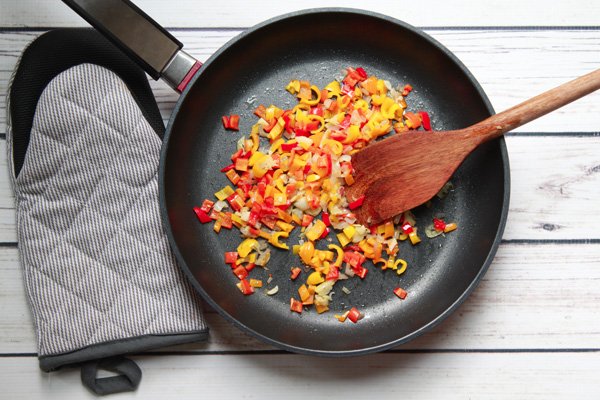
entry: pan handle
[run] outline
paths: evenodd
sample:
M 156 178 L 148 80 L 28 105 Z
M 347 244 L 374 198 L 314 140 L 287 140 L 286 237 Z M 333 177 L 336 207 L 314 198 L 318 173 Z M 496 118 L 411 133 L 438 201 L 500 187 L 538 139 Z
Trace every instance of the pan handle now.
M 71 8 L 124 52 L 156 80 L 161 78 L 177 91 L 182 92 L 202 64 L 197 60 L 182 50 L 183 44 L 136 6 L 129 0 L 62 0 Z

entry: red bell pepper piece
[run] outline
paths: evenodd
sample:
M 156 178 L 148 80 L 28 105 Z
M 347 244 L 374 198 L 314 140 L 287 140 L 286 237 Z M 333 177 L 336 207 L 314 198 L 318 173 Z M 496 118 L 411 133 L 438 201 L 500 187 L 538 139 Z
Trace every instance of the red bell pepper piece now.
M 231 115 L 229 116 L 222 116 L 222 123 L 225 129 L 232 130 L 239 130 L 239 115 Z
M 431 129 L 431 125 L 430 118 L 428 113 L 424 111 L 419 111 L 418 113 L 420 116 L 422 121 L 422 125 L 425 130 L 430 131 Z
M 358 321 L 364 317 L 364 316 L 356 307 L 352 307 L 349 311 L 347 318 L 351 320 L 353 323 L 357 323 Z
M 225 252 L 225 262 L 226 264 L 230 264 L 232 267 L 233 268 L 238 258 L 238 253 L 236 252 Z
M 207 214 L 210 213 L 211 210 L 214 205 L 214 202 L 208 199 L 205 199 L 203 202 L 201 207 L 199 208 Z
M 235 130 L 239 130 L 239 122 L 240 116 L 236 114 L 229 116 L 229 124 L 228 129 Z
M 330 218 L 328 213 L 323 212 L 322 215 L 322 220 L 326 226 L 326 227 L 330 227 L 331 225 L 331 223 Z
M 282 151 L 287 152 L 292 151 L 290 150 L 294 149 L 299 145 L 296 143 L 285 143 L 281 145 L 281 147 Z
M 199 221 L 203 224 L 207 223 L 212 221 L 212 220 L 208 213 L 204 211 L 199 207 L 194 207 L 193 210 L 195 213 Z
M 339 278 L 339 270 L 338 268 L 334 266 L 330 266 L 329 270 L 326 276 L 326 280 L 332 280 L 337 281 Z
M 231 164 L 221 169 L 220 172 L 224 172 L 223 173 L 235 168 L 235 165 L 233 164 Z
M 350 202 L 349 205 L 349 209 L 353 210 L 359 207 L 364 203 L 365 195 L 362 195 L 354 201 Z
M 222 123 L 224 128 L 227 129 L 228 129 L 230 123 L 230 119 L 229 116 L 222 116 Z
M 254 289 L 246 279 L 242 279 L 237 285 L 241 292 L 245 295 L 250 295 L 254 293 Z
M 408 234 L 407 235 L 413 232 L 414 230 L 412 226 L 408 222 L 403 224 L 402 224 L 401 228 L 404 234 Z
M 366 80 L 368 77 L 367 73 L 366 72 L 362 67 L 358 67 L 357 69 L 356 67 L 356 71 L 362 79 L 362 80 Z
M 433 225 L 435 230 L 438 231 L 444 231 L 446 227 L 447 224 L 441 219 L 434 218 L 433 221 Z
M 297 300 L 293 298 L 291 298 L 290 303 L 290 310 L 298 313 L 302 313 L 303 307 L 302 302 Z
M 368 272 L 368 269 L 359 264 L 355 267 L 352 268 L 352 269 L 355 274 L 356 275 L 362 279 L 364 279 Z
M 244 266 L 240 265 L 234 269 L 233 270 L 234 275 L 238 277 L 238 279 L 243 280 L 248 277 L 248 272 L 246 268 Z
M 295 130 L 295 135 L 298 136 L 308 137 L 312 135 L 310 133 L 307 129 L 303 129 L 297 128 Z
M 306 227 L 313 221 L 314 217 L 308 214 L 303 214 L 302 220 L 301 221 L 301 225 L 302 227 Z
M 234 162 L 240 157 L 243 155 L 243 151 L 244 150 L 240 149 L 233 154 L 232 153 L 231 160 Z
M 261 118 L 265 119 L 266 115 L 266 108 L 265 106 L 261 104 L 254 110 L 254 114 L 260 118 Z
M 301 268 L 297 267 L 295 267 L 291 269 L 291 280 L 295 280 L 298 277 L 301 272 Z
M 399 287 L 398 287 L 393 290 L 394 294 L 400 298 L 401 299 L 405 299 L 407 296 L 407 292 L 403 289 Z
M 309 112 L 309 114 L 314 115 L 323 116 L 323 109 L 321 105 L 317 105 L 317 106 L 312 107 Z

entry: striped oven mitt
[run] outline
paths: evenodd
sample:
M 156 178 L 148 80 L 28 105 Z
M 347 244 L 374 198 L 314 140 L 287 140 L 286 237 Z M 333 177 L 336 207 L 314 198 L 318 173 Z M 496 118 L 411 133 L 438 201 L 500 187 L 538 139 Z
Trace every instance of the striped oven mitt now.
M 19 252 L 26 292 L 31 308 L 36 332 L 40 367 L 46 372 L 68 365 L 82 365 L 82 382 L 98 395 L 136 389 L 142 373 L 132 361 L 117 356 L 165 346 L 205 340 L 208 333 L 198 299 L 185 277 L 176 264 L 163 229 L 159 212 L 157 175 L 161 142 L 164 126 L 145 74 L 102 37 L 91 29 L 63 29 L 46 33 L 33 42 L 24 52 L 12 80 L 8 98 L 9 127 L 7 136 L 9 168 L 15 195 Z M 112 370 L 117 375 L 96 378 L 97 368 Z

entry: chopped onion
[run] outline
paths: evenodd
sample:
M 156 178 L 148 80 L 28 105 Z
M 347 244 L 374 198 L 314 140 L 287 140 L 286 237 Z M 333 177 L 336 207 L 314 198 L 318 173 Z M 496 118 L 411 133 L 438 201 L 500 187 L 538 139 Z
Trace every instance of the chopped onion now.
M 296 208 L 300 210 L 305 211 L 309 209 L 309 206 L 306 197 L 302 197 L 297 200 L 297 201 L 293 203 Z
M 271 254 L 270 249 L 268 249 L 261 253 L 260 252 L 255 263 L 257 265 L 263 267 L 267 264 L 270 258 Z
M 236 147 L 237 150 L 240 150 L 244 148 L 246 138 L 244 137 L 246 136 L 242 136 L 238 141 Z
M 349 289 L 344 286 L 343 285 L 342 290 L 345 294 L 349 294 L 352 292 Z
M 219 212 L 221 211 L 228 206 L 227 202 L 223 200 L 220 200 L 216 202 L 213 207 L 215 211 Z
M 279 292 L 279 288 L 276 284 L 276 286 L 272 288 L 267 291 L 266 290 L 266 294 L 270 296 L 274 295 Z
M 433 238 L 438 236 L 442 234 L 443 232 L 444 231 L 439 231 L 434 228 L 433 223 L 425 228 L 425 233 L 428 238 Z
M 438 198 L 442 199 L 446 197 L 449 193 L 450 191 L 454 189 L 454 186 L 452 182 L 449 181 L 444 184 L 444 185 L 436 195 Z

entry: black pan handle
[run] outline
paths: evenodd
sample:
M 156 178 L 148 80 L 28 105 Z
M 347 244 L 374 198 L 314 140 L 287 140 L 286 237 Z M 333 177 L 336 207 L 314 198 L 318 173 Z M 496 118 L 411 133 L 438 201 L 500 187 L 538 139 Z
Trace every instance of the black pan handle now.
M 172 87 L 181 93 L 202 64 L 191 56 L 182 50 L 183 44 L 129 0 L 62 0 L 70 7 L 141 66 L 147 73 L 155 79 L 163 79 Z

